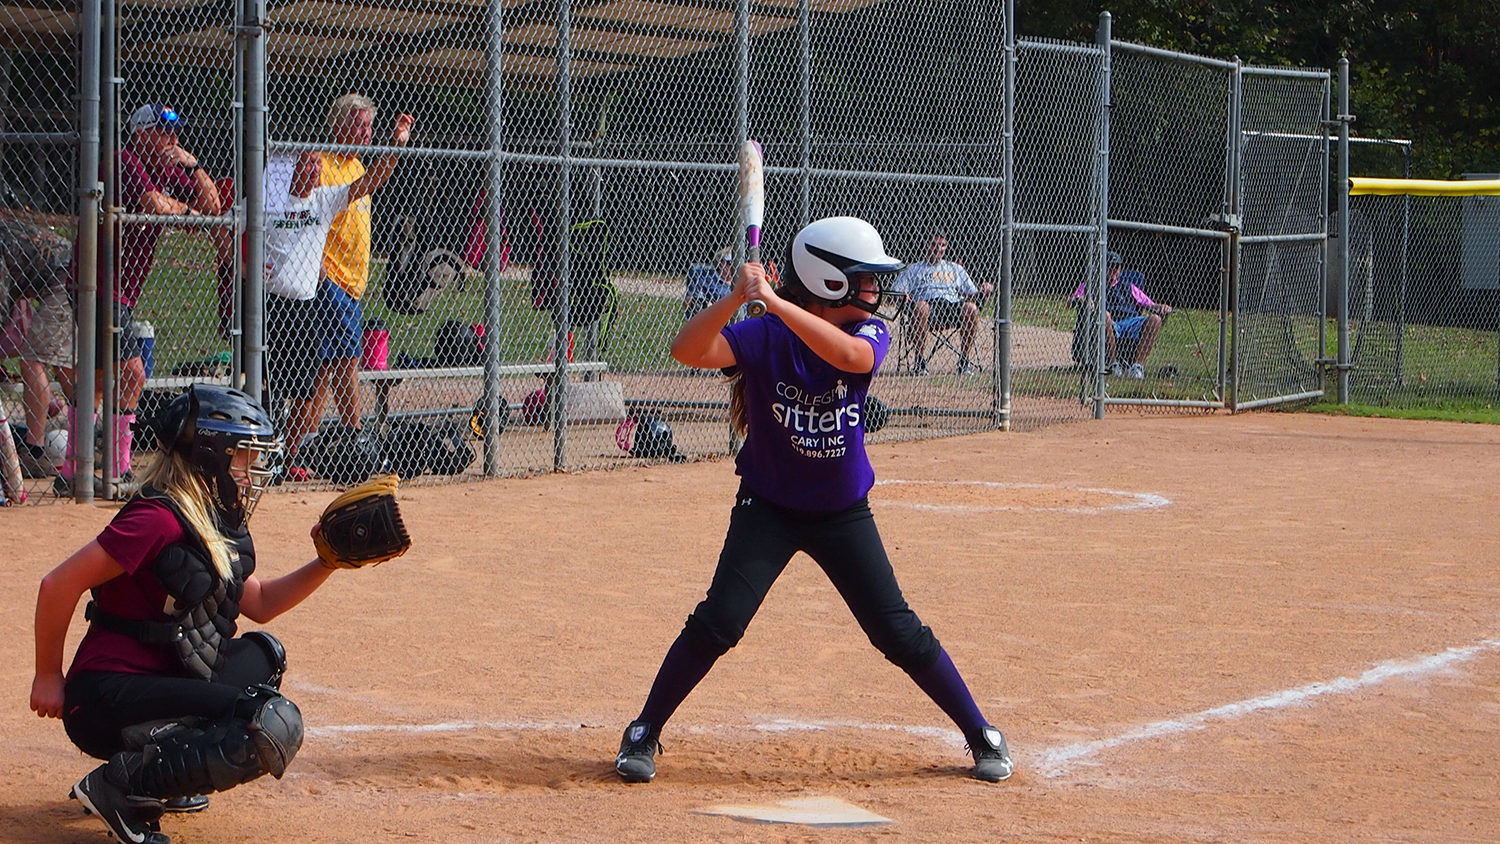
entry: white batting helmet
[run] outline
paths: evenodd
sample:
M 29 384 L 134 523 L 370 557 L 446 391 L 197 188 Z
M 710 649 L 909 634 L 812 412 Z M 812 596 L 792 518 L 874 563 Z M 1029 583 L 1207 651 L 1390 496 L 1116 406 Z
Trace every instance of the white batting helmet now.
M 873 313 L 877 306 L 858 299 L 858 291 L 851 282 L 853 275 L 863 273 L 886 274 L 897 272 L 905 266 L 904 262 L 886 253 L 880 233 L 869 223 L 859 218 L 843 216 L 818 219 L 799 231 L 790 245 L 783 288 L 796 301 L 838 307 L 853 303 Z

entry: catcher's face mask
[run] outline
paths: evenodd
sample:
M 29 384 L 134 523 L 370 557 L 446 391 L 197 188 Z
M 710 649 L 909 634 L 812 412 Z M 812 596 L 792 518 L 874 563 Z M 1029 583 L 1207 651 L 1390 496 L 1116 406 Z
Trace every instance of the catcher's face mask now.
M 256 439 L 242 439 L 235 443 L 229 466 L 229 473 L 239 491 L 239 502 L 243 511 L 243 522 L 248 522 L 262 494 L 271 484 L 275 473 L 271 467 L 275 462 L 274 457 L 281 452 L 280 442 L 268 442 Z

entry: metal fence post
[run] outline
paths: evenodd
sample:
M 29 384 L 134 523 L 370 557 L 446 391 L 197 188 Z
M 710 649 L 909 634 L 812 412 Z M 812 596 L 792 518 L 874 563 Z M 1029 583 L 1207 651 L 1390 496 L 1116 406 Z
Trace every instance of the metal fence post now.
M 1404 195 L 1403 200 L 1402 235 L 1400 281 L 1396 342 L 1395 383 L 1400 386 L 1404 381 L 1405 345 L 1409 279 L 1409 264 L 1411 205 L 1411 195 Z M 1403 148 L 1403 178 L 1410 179 L 1412 175 L 1411 146 L 1409 142 Z
M 1014 20 L 1014 0 L 1003 0 L 1004 23 L 1002 113 L 1002 151 L 1001 252 L 1000 281 L 995 312 L 996 347 L 995 368 L 996 372 L 995 395 L 997 422 L 1002 430 L 1011 430 L 1012 381 L 1011 360 L 1014 278 L 1015 176 L 1015 105 L 1017 54 Z
M 800 198 L 799 228 L 811 222 L 811 149 L 812 139 L 811 116 L 811 41 L 810 0 L 799 0 L 799 55 L 800 75 L 799 110 L 800 114 L 799 163 L 801 170 L 799 182 Z
M 264 315 L 265 223 L 264 215 L 265 193 L 264 176 L 266 151 L 265 50 L 264 28 L 265 0 L 243 0 L 243 17 L 238 27 L 244 46 L 244 126 L 241 194 L 245 204 L 245 272 L 242 302 L 243 332 L 244 390 L 258 401 L 262 400 L 263 365 L 265 348 Z
M 503 77 L 504 25 L 504 0 L 490 0 L 486 87 L 489 112 L 489 146 L 490 156 L 487 187 L 484 313 L 485 332 L 483 390 L 482 394 L 486 424 L 483 428 L 483 473 L 485 477 L 496 477 L 499 471 L 501 421 L 509 408 L 502 408 L 498 369 L 501 359 L 502 288 L 501 283 L 503 239 L 505 228 L 503 205 L 504 175 L 501 155 L 505 145 L 503 110 L 505 100 Z
M 98 210 L 103 191 L 99 178 L 101 51 L 101 0 L 87 0 L 82 4 L 79 38 L 80 61 L 78 115 L 79 144 L 78 148 L 76 204 L 78 257 L 77 270 L 78 303 L 75 351 L 77 359 L 75 393 L 75 429 L 69 433 L 76 444 L 88 443 L 88 447 L 74 447 L 74 499 L 79 503 L 92 503 L 93 497 L 94 448 L 93 398 L 95 390 L 95 377 L 92 362 L 96 352 L 98 221 Z
M 1229 235 L 1227 245 L 1229 264 L 1227 299 L 1229 310 L 1225 322 L 1228 332 L 1228 361 L 1232 376 L 1228 380 L 1228 394 L 1223 398 L 1231 414 L 1237 410 L 1242 373 L 1238 335 L 1240 326 L 1239 287 L 1241 268 L 1241 247 L 1240 240 L 1243 210 L 1242 155 L 1244 139 L 1243 132 L 1243 62 L 1235 56 L 1230 89 L 1228 167 L 1229 208 L 1226 223 Z
M 555 316 L 555 343 L 553 393 L 550 402 L 554 426 L 553 471 L 562 471 L 566 468 L 568 363 L 571 350 L 571 279 L 570 262 L 571 240 L 571 179 L 572 165 L 571 130 L 571 8 L 569 0 L 558 0 L 557 48 L 558 102 L 559 186 L 556 211 L 559 229 L 558 254 L 558 279 Z
M 1329 277 L 1328 242 L 1325 238 L 1324 247 L 1319 253 L 1320 283 L 1319 297 L 1315 314 L 1318 321 L 1317 348 L 1316 361 L 1318 365 L 1318 389 L 1326 395 L 1327 387 L 1327 308 Z M 1332 109 L 1332 91 L 1331 86 L 1325 86 L 1324 118 L 1322 122 L 1323 172 L 1331 172 L 1330 118 Z M 1328 190 L 1326 185 L 1323 192 L 1323 202 L 1320 208 L 1320 223 L 1325 235 L 1329 230 Z
M 1095 385 L 1093 401 L 1093 415 L 1095 419 L 1103 419 L 1105 414 L 1106 333 L 1109 329 L 1106 316 L 1109 201 L 1109 173 L 1111 86 L 1112 59 L 1111 55 L 1112 17 L 1109 12 L 1101 12 L 1096 40 L 1101 51 L 1100 102 L 1098 147 L 1096 172 L 1097 188 L 1097 229 L 1094 268 L 1095 284 L 1093 294 L 1095 305 Z
M 103 227 L 96 226 L 96 231 L 103 231 L 105 236 L 97 240 L 97 266 L 103 266 L 105 275 L 97 280 L 102 295 L 95 297 L 95 347 L 97 356 L 98 319 L 113 319 L 112 307 L 101 313 L 97 310 L 97 301 L 113 303 L 115 276 L 117 266 L 118 204 L 118 87 L 121 80 L 118 76 L 118 39 L 117 10 L 115 0 L 105 0 L 101 4 L 101 26 L 100 59 L 101 67 L 99 157 L 102 194 L 97 210 Z M 103 370 L 103 383 L 96 382 L 96 391 L 102 388 L 112 407 L 115 395 L 115 370 L 106 366 Z M 113 454 L 114 424 L 107 424 L 102 432 L 106 440 L 105 454 Z M 107 460 L 104 473 L 112 472 L 111 462 Z M 93 398 L 90 394 L 88 405 L 92 409 Z M 113 480 L 107 473 L 104 480 Z
M 735 9 L 736 68 L 736 133 L 734 143 L 734 155 L 738 156 L 738 151 L 749 136 L 749 0 L 738 0 Z M 734 238 L 734 248 L 737 264 L 744 260 L 746 244 L 742 235 Z M 736 231 L 742 233 L 745 229 L 745 220 L 736 218 Z
M 119 227 L 116 158 L 118 113 L 104 112 L 100 100 L 95 98 L 97 137 L 108 135 L 110 139 L 110 157 L 106 159 L 110 172 L 109 183 L 103 186 L 102 201 L 97 208 L 105 223 L 104 237 L 96 242 L 96 249 L 103 249 L 110 260 L 104 264 L 104 275 L 95 280 L 100 293 L 95 301 L 104 303 L 96 312 L 96 337 L 105 337 L 106 349 L 96 349 L 96 357 L 105 361 L 106 365 L 95 368 L 98 373 L 95 394 L 100 395 L 99 428 L 87 439 L 71 440 L 77 455 L 79 443 L 100 441 L 99 453 L 108 457 L 98 467 L 101 477 L 100 489 L 113 498 L 116 429 L 119 365 L 119 327 L 115 321 L 115 308 L 118 261 L 117 255 Z M 103 73 L 113 82 L 118 45 L 115 0 L 102 0 L 111 5 L 109 16 L 113 26 L 103 29 L 103 2 L 100 9 L 101 36 L 97 71 L 88 75 L 98 80 Z M 88 416 L 92 427 L 94 394 L 89 394 L 86 401 L 78 401 L 79 417 Z M 91 455 L 90 471 L 75 473 L 75 486 L 82 484 L 92 487 L 91 477 L 94 465 Z M 98 170 L 87 177 L 93 179 Z
M 1335 119 L 1339 124 L 1338 212 L 1339 220 L 1339 243 L 1337 253 L 1340 270 L 1340 277 L 1335 299 L 1338 321 L 1337 338 L 1338 404 L 1350 403 L 1349 376 L 1351 365 L 1349 342 L 1349 276 L 1350 272 L 1349 253 L 1349 144 L 1351 116 L 1349 112 L 1349 61 L 1345 55 L 1338 62 L 1339 86 L 1339 112 Z

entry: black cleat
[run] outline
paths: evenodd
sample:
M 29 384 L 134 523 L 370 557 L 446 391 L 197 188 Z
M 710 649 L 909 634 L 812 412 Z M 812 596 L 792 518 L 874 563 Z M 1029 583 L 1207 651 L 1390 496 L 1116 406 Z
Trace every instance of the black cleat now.
M 210 801 L 207 795 L 194 795 L 169 799 L 164 802 L 163 810 L 168 813 L 196 813 L 208 808 Z
M 163 809 L 163 802 L 153 798 L 128 795 L 125 768 L 119 754 L 113 760 L 93 770 L 73 787 L 71 796 L 80 801 L 87 813 L 97 816 L 106 823 L 112 837 L 122 844 L 170 844 L 170 838 L 159 831 L 158 821 Z
M 989 782 L 999 782 L 1007 779 L 1013 774 L 1013 766 L 1004 737 L 1000 730 L 992 726 L 985 726 L 978 735 L 968 737 L 968 748 L 975 761 L 973 776 L 977 779 Z
M 650 723 L 643 721 L 634 721 L 625 730 L 615 764 L 615 770 L 622 780 L 629 783 L 642 783 L 651 782 L 655 775 L 654 756 L 660 751 L 659 734 Z

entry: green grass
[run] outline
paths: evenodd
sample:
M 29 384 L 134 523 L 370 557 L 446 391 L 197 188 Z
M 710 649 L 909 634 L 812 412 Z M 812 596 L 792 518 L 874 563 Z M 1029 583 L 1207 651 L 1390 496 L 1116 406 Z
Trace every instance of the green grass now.
M 1108 384 L 1111 397 L 1198 401 L 1215 400 L 1217 396 L 1218 312 L 1179 308 L 1168 320 L 1160 333 L 1146 366 L 1149 375 L 1156 376 L 1166 365 L 1175 368 L 1176 375 L 1169 378 L 1153 377 L 1141 382 L 1110 377 Z M 1012 391 L 1014 395 L 1078 399 L 1083 374 L 1066 366 L 1045 369 L 1018 369 L 1013 372 Z M 1015 296 L 1012 303 L 1013 322 L 1018 325 L 1042 327 L 1072 335 L 1077 313 L 1065 300 L 1034 296 Z
M 1397 381 L 1390 363 L 1381 372 L 1381 360 L 1394 361 L 1394 329 L 1373 324 L 1363 335 L 1351 393 L 1360 411 L 1313 404 L 1314 411 L 1488 422 L 1496 422 L 1496 332 L 1417 325 L 1406 326 L 1402 379 Z M 212 250 L 205 238 L 176 231 L 165 232 L 138 316 L 156 326 L 156 372 L 163 375 L 182 363 L 224 353 L 230 346 L 218 336 Z M 1152 376 L 1169 364 L 1178 370 L 1174 378 L 1150 378 L 1143 382 L 1110 378 L 1111 396 L 1187 400 L 1215 399 L 1219 330 L 1216 310 L 1178 309 L 1164 326 L 1147 366 Z M 681 324 L 680 304 L 676 299 L 622 293 L 606 357 L 615 370 L 650 371 L 673 368 L 666 342 Z M 477 280 L 445 293 L 434 310 L 410 317 L 389 312 L 378 293 L 385 267 L 378 261 L 372 269 L 370 292 L 363 300 L 367 319 L 381 319 L 390 330 L 392 366 L 400 355 L 431 357 L 433 333 L 448 319 L 467 324 L 483 320 L 483 284 Z M 551 314 L 531 309 L 529 285 L 524 279 L 503 279 L 499 341 L 504 362 L 531 362 L 543 359 L 553 333 Z M 1046 369 L 1016 369 L 1012 386 L 1014 395 L 1077 399 L 1081 374 L 1065 366 Z M 1039 326 L 1071 334 L 1076 313 L 1061 299 L 1017 295 L 1012 306 L 1016 325 Z M 1316 317 L 1294 316 L 1292 329 L 1302 346 L 1316 337 Z M 1336 356 L 1336 326 L 1329 322 L 1325 356 Z M 1310 363 L 1316 349 L 1300 350 Z M 1248 361 L 1247 381 L 1257 376 Z
M 1302 409 L 1308 412 L 1359 417 L 1446 421 L 1488 424 L 1500 424 L 1500 409 L 1492 404 L 1474 408 L 1450 407 L 1387 407 L 1358 404 L 1342 405 L 1328 401 L 1311 404 Z
M 155 330 L 154 375 L 160 377 L 187 362 L 218 356 L 230 350 L 229 342 L 218 335 L 217 283 L 213 248 L 206 237 L 167 230 L 160 239 L 156 259 L 135 312 L 135 320 L 150 322 Z
M 1373 407 L 1445 410 L 1459 412 L 1484 411 L 1497 400 L 1497 332 L 1415 324 L 1406 325 L 1402 334 L 1402 367 L 1396 369 L 1396 326 L 1391 323 L 1370 323 L 1363 332 L 1351 331 L 1350 342 L 1357 366 L 1351 375 L 1351 399 Z M 1336 344 L 1336 326 L 1329 326 L 1330 347 Z
M 157 336 L 155 374 L 162 375 L 185 363 L 228 352 L 229 344 L 217 334 L 216 288 L 212 248 L 204 237 L 168 230 L 161 239 L 157 259 L 136 316 L 153 324 Z M 484 282 L 471 278 L 459 289 L 448 289 L 428 312 L 405 316 L 389 310 L 378 293 L 387 267 L 379 260 L 372 265 L 370 286 L 362 300 L 366 321 L 380 319 L 390 332 L 390 360 L 393 367 L 401 354 L 417 359 L 433 357 L 433 337 L 445 321 L 454 320 L 466 325 L 483 321 Z M 676 367 L 669 357 L 667 341 L 682 323 L 681 304 L 677 299 L 621 293 L 606 357 L 614 369 L 641 371 Z M 500 347 L 502 363 L 536 362 L 544 358 L 554 331 L 551 313 L 532 309 L 528 281 L 506 277 L 502 279 Z
M 1372 322 L 1364 332 L 1351 332 L 1351 349 L 1358 352 L 1351 380 L 1351 398 L 1370 411 L 1413 418 L 1458 419 L 1487 422 L 1497 402 L 1497 332 L 1409 323 L 1404 329 L 1402 365 L 1399 379 L 1395 368 L 1395 326 Z M 1218 312 L 1179 308 L 1163 328 L 1147 367 L 1152 374 L 1168 363 L 1178 368 L 1178 378 L 1140 384 L 1110 382 L 1112 396 L 1192 399 L 1212 398 L 1218 355 Z M 1012 307 L 1016 324 L 1040 326 L 1072 333 L 1075 313 L 1062 300 L 1018 295 Z M 1064 397 L 1077 394 L 1076 375 L 1064 370 L 1016 371 L 1012 390 L 1018 395 Z M 1311 316 L 1294 316 L 1291 327 L 1304 360 L 1311 365 L 1316 352 L 1317 319 Z M 1329 320 L 1323 356 L 1331 360 L 1337 356 L 1337 324 Z M 1253 359 L 1246 361 L 1246 381 L 1258 381 Z

